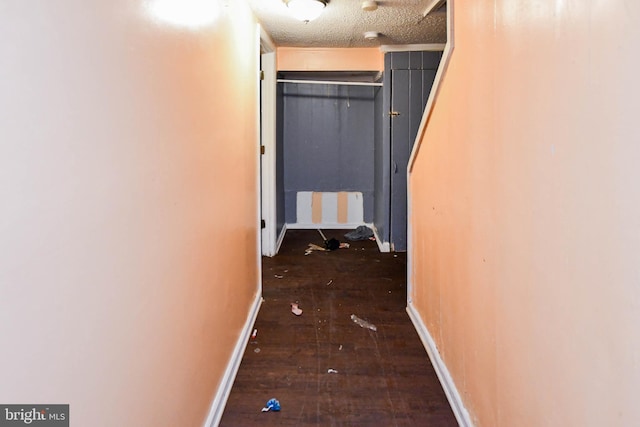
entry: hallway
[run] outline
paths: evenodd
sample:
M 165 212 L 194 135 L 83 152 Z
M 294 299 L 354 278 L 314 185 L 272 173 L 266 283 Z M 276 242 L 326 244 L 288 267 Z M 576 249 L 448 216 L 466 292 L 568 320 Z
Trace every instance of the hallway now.
M 385 426 L 456 426 L 456 421 L 424 348 L 406 312 L 406 254 L 379 253 L 375 241 L 352 242 L 350 248 L 329 252 L 313 252 L 305 257 L 304 252 L 309 243 L 321 244 L 322 240 L 315 230 L 288 230 L 278 256 L 263 259 L 263 303 L 254 327 L 258 331 L 256 339 L 248 344 L 220 426 L 258 425 Z M 276 397 L 283 408 L 278 413 L 262 413 L 261 409 L 269 399 Z M 350 319 L 352 313 L 376 325 L 377 331 L 361 328 Z M 296 301 L 304 312 L 298 318 L 291 313 L 290 305 Z M 325 231 L 327 238 L 334 237 L 342 241 L 344 230 Z
M 261 302 L 261 90 L 260 69 L 263 29 L 246 1 L 100 0 L 94 2 L 6 1 L 1 6 L 0 189 L 0 335 L 6 344 L 0 403 L 30 410 L 43 403 L 69 405 L 72 425 L 96 427 L 216 427 L 224 413 L 224 425 L 444 425 L 454 423 L 419 337 L 426 341 L 462 425 L 472 427 L 640 427 L 640 406 L 633 404 L 640 388 L 640 136 L 640 87 L 635 74 L 640 65 L 640 1 L 489 0 L 446 1 L 451 33 L 436 75 L 441 78 L 422 118 L 407 174 L 407 291 L 404 282 L 405 258 L 376 252 L 372 242 L 343 251 L 303 255 L 308 242 L 320 242 L 316 232 L 290 232 L 281 256 L 265 260 L 264 303 L 257 319 L 257 344 L 251 344 L 229 395 Z M 382 71 L 391 46 L 328 48 L 320 45 L 274 45 L 272 87 L 280 71 Z M 208 5 L 209 14 L 191 13 L 199 22 L 183 22 L 160 5 Z M 274 197 L 276 230 L 292 224 L 279 216 L 287 199 Z M 282 412 L 264 414 L 259 411 L 272 396 L 281 400 Z M 352 313 L 377 325 L 377 333 L 362 329 L 350 320 Z M 403 119 L 399 109 L 374 106 L 378 114 Z M 291 119 L 275 101 L 269 109 L 278 121 Z M 302 317 L 291 315 L 289 303 L 299 300 Z M 292 200 L 314 188 L 292 188 Z M 335 29 L 317 21 L 324 35 Z M 379 150 L 366 163 L 380 163 Z M 356 191 L 347 186 L 322 192 Z M 263 155 L 279 153 L 274 144 Z M 417 332 L 405 313 L 406 302 Z M 357 110 L 352 95 L 346 107 Z

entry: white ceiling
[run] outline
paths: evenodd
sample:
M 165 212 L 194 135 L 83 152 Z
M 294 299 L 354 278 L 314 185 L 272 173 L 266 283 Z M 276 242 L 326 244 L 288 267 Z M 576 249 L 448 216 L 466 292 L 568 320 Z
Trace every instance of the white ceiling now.
M 266 31 L 270 35 L 277 46 L 306 47 L 373 47 L 384 45 L 440 44 L 446 42 L 446 5 L 425 17 L 423 15 L 428 6 L 435 0 L 387 0 L 379 1 L 377 10 L 370 12 L 361 10 L 361 0 L 330 0 L 319 18 L 308 23 L 301 22 L 292 17 L 283 0 L 248 0 L 249 4 Z M 380 33 L 379 39 L 373 41 L 364 39 L 364 32 L 372 31 Z

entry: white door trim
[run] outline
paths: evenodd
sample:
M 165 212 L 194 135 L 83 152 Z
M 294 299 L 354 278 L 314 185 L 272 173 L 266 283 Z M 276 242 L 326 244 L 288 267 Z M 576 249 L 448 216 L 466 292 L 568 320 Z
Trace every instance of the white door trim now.
M 261 59 L 264 78 L 261 83 L 261 143 L 264 147 L 264 153 L 261 157 L 262 166 L 261 177 L 261 206 L 262 218 L 265 222 L 265 227 L 261 232 L 261 238 L 262 256 L 274 256 L 277 252 L 277 238 L 276 234 L 277 222 L 276 199 L 276 93 L 277 81 L 275 45 L 268 34 L 261 28 Z

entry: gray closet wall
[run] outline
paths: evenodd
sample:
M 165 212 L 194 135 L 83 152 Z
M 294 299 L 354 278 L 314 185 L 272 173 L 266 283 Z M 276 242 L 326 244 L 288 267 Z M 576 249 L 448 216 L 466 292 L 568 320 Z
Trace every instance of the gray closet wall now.
M 286 223 L 296 223 L 296 194 L 300 191 L 332 192 L 337 191 L 358 191 L 363 193 L 364 222 L 372 222 L 374 215 L 374 186 L 375 90 L 380 88 L 369 86 L 325 85 L 297 83 L 278 83 L 282 90 L 283 111 L 282 134 L 283 150 L 282 163 Z

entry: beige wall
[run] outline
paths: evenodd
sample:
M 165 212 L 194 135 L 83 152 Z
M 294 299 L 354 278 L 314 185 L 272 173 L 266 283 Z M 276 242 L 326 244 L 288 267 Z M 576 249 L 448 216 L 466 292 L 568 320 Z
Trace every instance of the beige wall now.
M 379 48 L 311 48 L 279 47 L 277 50 L 277 69 L 287 71 L 382 71 L 384 68 L 384 55 Z
M 0 4 L 0 322 L 2 380 L 0 384 L 0 403 L 70 403 L 72 426 L 197 426 L 202 424 L 258 289 L 257 236 L 257 61 L 255 21 L 243 2 L 217 2 L 218 18 L 199 28 L 174 27 L 149 16 L 152 0 L 45 1 L 8 0 Z
M 429 329 L 470 413 L 478 426 L 640 426 L 637 392 L 640 387 L 640 266 L 640 151 L 638 121 L 640 90 L 638 83 L 640 28 L 640 6 L 635 2 L 616 0 L 606 2 L 503 0 L 468 0 L 455 2 L 455 50 L 410 179 L 412 199 L 412 251 L 415 305 Z

